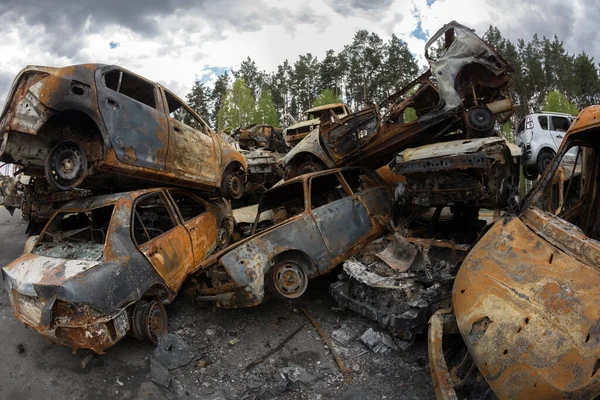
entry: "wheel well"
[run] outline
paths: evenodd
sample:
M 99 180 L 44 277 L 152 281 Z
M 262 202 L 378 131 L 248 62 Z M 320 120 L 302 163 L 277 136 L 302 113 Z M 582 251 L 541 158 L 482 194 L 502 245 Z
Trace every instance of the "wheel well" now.
M 276 255 L 273 259 L 274 263 L 273 262 L 273 266 L 283 260 L 288 260 L 295 261 L 299 263 L 303 266 L 308 277 L 313 277 L 318 275 L 316 264 L 313 260 L 311 256 L 304 252 L 300 250 L 288 250 L 283 252 Z
M 302 152 L 295 155 L 285 167 L 285 172 L 286 172 L 285 176 L 290 178 L 298 176 L 297 172 L 297 168 L 303 163 L 309 161 L 315 162 L 321 166 L 323 170 L 329 169 L 327 166 L 320 158 L 313 154 L 308 152 Z
M 152 299 L 161 302 L 166 303 L 164 302 L 170 303 L 174 299 L 175 295 L 164 285 L 159 283 L 156 283 L 147 289 L 144 293 L 137 301 L 144 300 Z
M 236 170 L 241 169 L 243 170 L 243 166 L 240 162 L 236 161 L 232 161 L 234 162 L 229 163 L 225 169 L 223 173 L 223 176 L 228 173 Z
M 545 147 L 541 149 L 540 150 L 538 153 L 538 159 L 540 155 L 544 153 L 549 153 L 553 155 L 557 153 L 551 148 L 549 147 Z
M 99 128 L 95 121 L 88 115 L 83 112 L 74 110 L 70 110 L 60 112 L 50 117 L 38 132 L 37 136 L 48 142 L 50 148 L 66 140 L 71 140 L 79 144 L 87 154 L 89 161 L 98 161 L 103 158 L 105 145 L 103 137 Z

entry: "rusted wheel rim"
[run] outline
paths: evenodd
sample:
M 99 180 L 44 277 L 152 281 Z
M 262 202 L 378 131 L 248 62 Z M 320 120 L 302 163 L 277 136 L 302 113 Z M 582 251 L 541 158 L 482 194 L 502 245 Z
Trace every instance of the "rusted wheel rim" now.
M 229 235 L 227 234 L 227 230 L 224 228 L 220 228 L 218 232 L 218 248 L 221 249 L 225 248 L 229 243 Z
M 167 332 L 167 316 L 166 311 L 163 305 L 156 301 L 154 301 L 146 305 L 146 310 L 143 314 L 145 318 L 144 325 L 144 335 L 146 339 L 155 344 L 158 342 L 158 337 Z
M 76 187 L 83 181 L 87 167 L 87 158 L 84 151 L 75 142 L 63 142 L 52 149 L 47 159 L 45 172 L 48 182 L 51 186 L 61 190 L 70 190 Z
M 322 168 L 318 165 L 315 163 L 311 161 L 301 164 L 298 170 L 298 175 L 301 175 L 314 172 L 320 171 Z
M 282 263 L 275 267 L 273 274 L 273 286 L 277 293 L 286 298 L 294 299 L 300 297 L 305 291 L 307 287 L 307 278 L 303 269 L 295 263 L 288 262 L 286 263 Z
M 230 196 L 234 199 L 238 199 L 242 197 L 243 191 L 243 183 L 241 178 L 238 173 L 234 173 L 229 176 L 228 183 L 228 191 Z

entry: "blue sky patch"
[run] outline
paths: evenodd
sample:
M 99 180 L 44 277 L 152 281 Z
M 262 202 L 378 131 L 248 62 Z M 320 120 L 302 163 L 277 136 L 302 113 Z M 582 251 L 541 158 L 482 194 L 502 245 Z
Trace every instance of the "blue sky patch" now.
M 427 41 L 429 34 L 423 30 L 421 21 L 419 21 L 416 28 L 410 33 L 415 37 L 423 41 Z
M 110 48 L 113 49 L 114 49 L 120 46 L 120 43 L 118 42 L 111 41 L 109 44 Z

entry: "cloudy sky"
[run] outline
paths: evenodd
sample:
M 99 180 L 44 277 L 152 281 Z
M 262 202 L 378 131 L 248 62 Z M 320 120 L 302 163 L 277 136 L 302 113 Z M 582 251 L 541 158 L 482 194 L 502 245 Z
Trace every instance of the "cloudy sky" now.
M 550 37 L 556 33 L 570 52 L 586 51 L 600 61 L 600 35 L 596 27 L 600 16 L 600 4 L 595 0 L 306 0 L 299 1 L 279 0 L 56 0 L 0 0 L 0 107 L 4 102 L 11 82 L 18 71 L 28 64 L 59 66 L 91 62 L 120 65 L 166 86 L 183 97 L 196 79 L 211 81 L 217 73 L 236 67 L 249 55 L 261 69 L 272 71 L 286 58 L 293 62 L 299 54 L 310 52 L 322 59 L 327 49 L 341 50 L 345 44 L 349 44 L 356 30 L 365 29 L 376 32 L 386 41 L 393 33 L 405 40 L 416 55 L 421 56 L 426 39 L 445 23 L 455 19 L 482 34 L 491 23 L 498 26 L 504 35 L 513 40 L 520 37 L 529 40 L 534 33 Z

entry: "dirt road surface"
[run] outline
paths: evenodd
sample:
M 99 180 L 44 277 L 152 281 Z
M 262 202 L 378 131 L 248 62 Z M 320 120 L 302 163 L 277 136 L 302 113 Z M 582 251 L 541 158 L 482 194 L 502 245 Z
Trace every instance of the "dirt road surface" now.
M 293 302 L 270 300 L 256 308 L 229 310 L 215 309 L 194 304 L 182 297 L 166 308 L 169 314 L 169 331 L 181 337 L 196 355 L 191 363 L 170 372 L 171 382 L 167 389 L 151 381 L 150 362 L 154 347 L 127 337 L 103 355 L 94 357 L 84 370 L 79 364 L 88 354 L 79 350 L 75 355 L 67 348 L 54 345 L 15 319 L 3 281 L 0 295 L 0 399 L 93 399 L 386 399 L 426 399 L 434 397 L 427 364 L 426 342 L 424 337 L 419 337 L 416 343 L 406 351 L 390 351 L 384 354 L 371 352 L 358 338 L 370 327 L 377 328 L 372 322 L 348 311 L 338 311 L 327 291 L 328 284 L 335 276 L 335 272 L 325 279 L 311 281 L 308 291 L 300 300 Z M 25 226 L 18 211 L 12 216 L 0 206 L 0 266 L 4 266 L 21 254 L 26 237 Z M 336 332 L 334 344 L 351 373 L 341 374 L 327 347 L 301 310 L 305 307 L 328 335 Z M 247 370 L 246 366 L 268 352 L 303 323 L 305 327 L 279 351 L 254 368 Z

